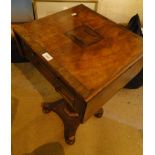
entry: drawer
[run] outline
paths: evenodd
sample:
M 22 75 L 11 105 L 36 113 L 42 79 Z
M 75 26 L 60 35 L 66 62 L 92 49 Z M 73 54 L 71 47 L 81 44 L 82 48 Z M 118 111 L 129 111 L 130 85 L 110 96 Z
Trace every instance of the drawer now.
M 62 79 L 49 69 L 48 68 L 40 59 L 35 56 L 36 57 L 32 60 L 31 61 L 34 65 L 47 79 L 54 87 L 57 92 L 68 102 L 73 109 L 74 109 L 75 99 L 75 93 L 67 84 L 66 85 L 64 81 L 62 81 Z
M 57 92 L 62 95 L 64 99 L 65 98 L 72 107 L 73 108 L 74 108 L 75 98 L 75 94 L 73 90 L 63 82 L 61 78 L 52 71 L 44 62 L 41 58 L 34 53 L 32 49 L 27 46 L 22 40 L 21 43 L 21 44 L 23 51 L 24 56 L 29 60 L 30 60 L 33 65 L 45 76 L 50 83 L 52 83 L 52 84 Z
M 34 1 L 34 6 L 35 18 L 38 19 L 44 17 L 48 15 L 53 14 L 60 11 L 67 9 L 71 7 L 73 7 L 77 5 L 83 4 L 93 10 L 96 10 L 97 4 L 97 2 L 83 2 L 85 1 L 81 2 L 83 1 L 79 2 L 61 2 L 63 1 L 59 2 L 60 1 L 56 2 L 52 1 L 51 2 L 47 1 L 49 2 L 43 1 L 45 2 L 39 1 Z

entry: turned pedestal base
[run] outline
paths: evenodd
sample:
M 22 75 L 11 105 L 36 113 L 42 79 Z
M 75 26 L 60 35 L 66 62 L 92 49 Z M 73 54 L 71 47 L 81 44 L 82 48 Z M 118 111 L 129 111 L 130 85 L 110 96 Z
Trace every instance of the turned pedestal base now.
M 48 113 L 52 111 L 58 114 L 58 116 L 62 119 L 64 126 L 64 136 L 66 143 L 70 145 L 74 144 L 75 140 L 75 137 L 76 131 L 81 122 L 79 115 L 79 114 L 74 111 L 73 110 L 64 99 L 61 99 L 57 101 L 52 103 L 43 103 L 42 108 L 42 109 L 44 113 Z M 95 112 L 95 116 L 99 118 L 102 117 L 103 113 L 103 109 L 100 109 L 96 114 Z

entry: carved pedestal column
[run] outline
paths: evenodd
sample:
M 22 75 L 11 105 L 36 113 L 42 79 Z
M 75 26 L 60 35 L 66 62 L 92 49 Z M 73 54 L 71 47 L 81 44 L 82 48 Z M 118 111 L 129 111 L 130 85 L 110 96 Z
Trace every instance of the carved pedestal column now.
M 67 102 L 63 99 L 57 101 L 56 102 L 50 103 L 44 103 L 42 107 L 43 108 L 43 112 L 46 113 L 50 113 L 48 112 L 53 111 L 58 114 L 58 116 L 62 119 L 64 126 L 64 136 L 66 143 L 70 145 L 74 144 L 75 140 L 75 137 L 76 131 L 80 123 L 80 121 L 79 114 L 75 112 L 68 106 Z
M 61 99 L 57 101 L 52 103 L 43 103 L 42 108 L 42 109 L 44 113 L 48 113 L 52 111 L 58 114 L 58 116 L 62 119 L 64 126 L 64 136 L 66 143 L 70 145 L 74 144 L 75 140 L 75 136 L 76 132 L 77 129 L 80 124 L 81 121 L 80 120 L 79 114 L 74 111 L 73 110 L 64 99 Z M 103 109 L 99 109 L 99 111 L 94 114 L 97 118 L 98 118 L 102 117 L 103 113 Z

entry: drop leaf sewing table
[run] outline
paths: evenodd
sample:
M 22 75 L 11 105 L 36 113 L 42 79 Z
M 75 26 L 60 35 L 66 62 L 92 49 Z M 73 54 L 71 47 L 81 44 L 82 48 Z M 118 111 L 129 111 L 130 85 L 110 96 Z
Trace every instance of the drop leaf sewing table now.
M 20 46 L 22 55 L 29 59 L 32 64 L 51 82 L 57 92 L 61 94 L 63 99 L 57 101 L 52 103 L 43 103 L 43 111 L 46 113 L 53 111 L 57 113 L 63 121 L 64 125 L 64 133 L 65 141 L 69 144 L 73 144 L 75 140 L 75 134 L 79 124 L 84 122 L 95 114 L 96 117 L 101 117 L 103 112 L 102 107 L 112 96 L 122 88 L 139 72 L 142 67 L 142 38 L 103 16 L 95 12 L 83 5 L 80 5 L 31 22 L 18 25 L 14 25 L 13 29 L 17 40 Z

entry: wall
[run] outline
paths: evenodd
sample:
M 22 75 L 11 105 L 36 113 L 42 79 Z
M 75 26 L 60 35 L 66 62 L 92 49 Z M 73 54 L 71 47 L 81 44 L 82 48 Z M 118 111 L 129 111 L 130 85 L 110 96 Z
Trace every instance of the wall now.
M 128 23 L 129 19 L 134 15 L 137 13 L 139 14 L 141 22 L 142 24 L 143 18 L 143 0 L 98 0 L 98 12 L 103 15 L 114 21 L 118 23 Z
M 11 21 L 14 22 L 21 22 L 32 21 L 34 19 L 33 14 L 32 4 L 32 0 L 11 0 Z
M 128 21 L 131 17 L 137 13 L 139 14 L 142 23 L 143 13 L 142 7 L 143 3 L 143 0 L 97 0 L 99 1 L 98 6 L 98 12 L 103 15 L 118 23 L 128 23 Z M 32 1 L 33 0 L 11 0 L 12 10 L 11 9 L 12 17 L 12 22 L 16 22 L 21 21 L 19 22 L 25 21 L 29 21 L 33 20 Z

